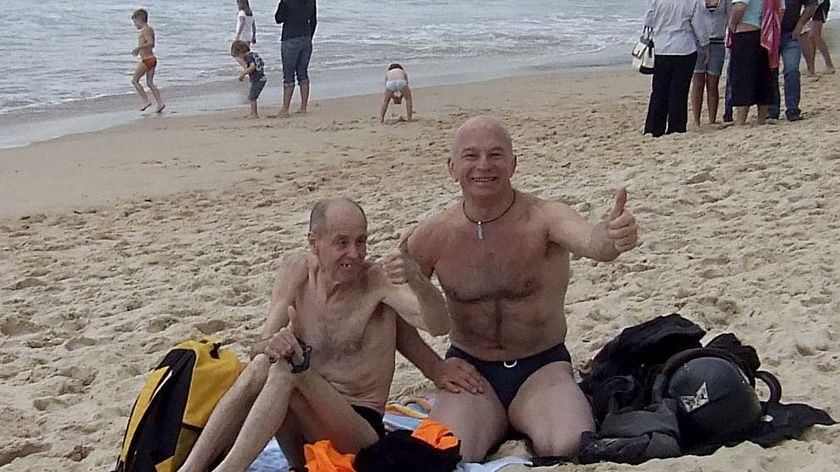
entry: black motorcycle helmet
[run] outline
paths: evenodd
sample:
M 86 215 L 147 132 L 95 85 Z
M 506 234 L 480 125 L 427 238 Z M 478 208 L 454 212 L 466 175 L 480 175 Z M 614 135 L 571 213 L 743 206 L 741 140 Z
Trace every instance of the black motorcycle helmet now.
M 671 366 L 664 395 L 677 401 L 678 407 L 677 413 L 683 446 L 703 444 L 724 443 L 730 440 L 743 440 L 758 426 L 762 413 L 762 407 L 755 389 L 755 381 L 735 361 L 724 356 L 710 356 L 698 357 L 688 356 L 685 362 Z

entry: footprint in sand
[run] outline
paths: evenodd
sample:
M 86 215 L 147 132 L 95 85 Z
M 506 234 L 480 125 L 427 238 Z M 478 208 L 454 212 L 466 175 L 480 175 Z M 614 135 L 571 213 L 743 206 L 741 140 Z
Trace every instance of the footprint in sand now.
M 193 326 L 204 335 L 211 335 L 228 328 L 230 324 L 220 319 L 213 319 L 203 322 L 194 324 Z
M 14 440 L 0 446 L 0 468 L 19 458 L 25 457 L 29 455 L 46 451 L 50 449 L 52 445 L 43 443 L 39 441 L 28 439 L 23 439 L 19 440 Z

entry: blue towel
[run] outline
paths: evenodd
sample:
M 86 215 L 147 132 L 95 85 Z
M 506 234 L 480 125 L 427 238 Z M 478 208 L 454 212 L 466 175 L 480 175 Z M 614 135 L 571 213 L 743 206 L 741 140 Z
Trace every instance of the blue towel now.
M 253 463 L 248 467 L 247 472 L 288 472 L 289 465 L 282 451 L 276 441 L 272 439 Z

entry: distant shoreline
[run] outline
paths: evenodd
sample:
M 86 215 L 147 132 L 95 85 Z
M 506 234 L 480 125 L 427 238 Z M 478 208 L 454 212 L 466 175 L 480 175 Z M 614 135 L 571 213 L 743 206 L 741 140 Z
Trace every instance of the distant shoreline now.
M 151 112 L 139 113 L 136 95 L 126 83 L 126 94 L 72 101 L 60 104 L 29 107 L 0 114 L 0 149 L 11 149 L 70 135 L 106 129 L 144 119 L 160 118 Z M 600 69 L 620 69 L 625 68 L 626 44 L 593 52 L 576 54 L 554 58 L 547 57 L 531 58 L 490 57 L 446 60 L 406 65 L 414 88 L 463 84 L 499 78 L 531 75 L 554 72 Z M 197 85 L 169 87 L 162 89 L 167 102 L 166 116 L 185 116 L 226 111 L 246 106 L 246 87 L 232 79 Z M 313 82 L 312 101 L 379 93 L 383 73 L 381 67 L 363 66 L 357 68 L 329 71 L 317 70 L 309 71 Z M 281 75 L 275 71 L 271 76 L 260 101 L 261 108 L 271 115 L 274 108 L 279 107 Z

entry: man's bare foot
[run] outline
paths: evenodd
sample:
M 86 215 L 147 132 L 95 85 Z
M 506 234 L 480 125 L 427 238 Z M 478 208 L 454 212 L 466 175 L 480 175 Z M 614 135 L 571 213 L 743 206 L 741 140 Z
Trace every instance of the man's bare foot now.
M 836 73 L 835 68 L 833 67 L 828 67 L 830 68 L 826 68 L 825 74 L 832 75 Z
M 818 77 L 815 71 L 811 70 L 809 70 L 806 72 L 806 76 L 811 78 L 815 78 Z
M 307 113 L 307 109 L 305 108 L 300 108 L 294 113 L 303 114 Z
M 278 115 L 276 115 L 280 118 L 288 118 L 289 116 L 289 111 L 287 110 L 281 109 Z
M 256 114 L 250 114 L 245 118 L 250 119 L 257 119 L 260 117 Z
M 161 104 L 156 110 L 156 113 L 162 113 L 164 110 L 166 106 L 165 104 Z
M 153 103 L 149 102 L 145 104 L 138 110 L 142 112 L 148 109 L 152 104 Z

